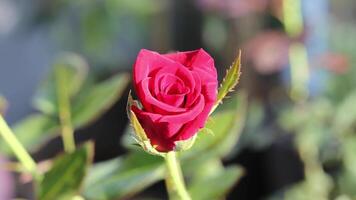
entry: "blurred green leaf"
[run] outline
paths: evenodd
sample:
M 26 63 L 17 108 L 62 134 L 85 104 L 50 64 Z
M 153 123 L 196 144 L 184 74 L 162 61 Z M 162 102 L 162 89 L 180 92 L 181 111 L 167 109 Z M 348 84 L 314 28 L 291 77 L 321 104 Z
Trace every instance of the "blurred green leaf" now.
M 68 53 L 62 55 L 54 64 L 51 72 L 46 80 L 42 84 L 36 92 L 33 101 L 34 107 L 42 112 L 47 114 L 54 115 L 58 112 L 57 97 L 56 74 L 61 72 L 61 76 L 66 81 L 63 83 L 61 83 L 61 87 L 65 88 L 69 91 L 69 96 L 72 97 L 78 92 L 86 78 L 88 69 L 88 65 L 84 59 L 78 55 L 72 53 Z
M 225 169 L 217 173 L 213 174 L 191 184 L 188 189 L 192 199 L 197 200 L 215 200 L 222 199 L 234 185 L 243 174 L 242 168 L 237 166 L 230 166 Z
M 183 157 L 192 157 L 210 154 L 216 156 L 223 158 L 229 154 L 233 149 L 237 143 L 241 132 L 244 125 L 245 121 L 247 106 L 247 96 L 243 93 L 241 93 L 235 97 L 231 99 L 235 105 L 235 109 L 226 111 L 215 113 L 207 122 L 206 127 L 212 131 L 213 135 L 209 134 L 204 134 L 204 132 L 199 132 L 195 143 L 192 148 L 188 151 L 183 153 Z
M 334 113 L 334 109 L 330 101 L 324 98 L 320 98 L 306 104 L 302 104 L 296 105 L 294 107 L 283 110 L 278 120 L 280 125 L 285 129 L 289 131 L 297 131 L 305 128 L 305 124 L 310 124 L 319 123 L 317 124 L 328 122 Z
M 142 151 L 137 151 L 126 156 L 115 159 L 94 165 L 94 166 L 90 171 L 89 176 L 85 183 L 83 194 L 86 199 L 98 200 L 115 199 L 120 199 L 129 197 L 141 191 L 145 188 L 159 180 L 163 179 L 164 173 L 163 159 L 161 157 L 153 156 Z
M 91 164 L 93 155 L 94 148 L 93 143 L 90 142 L 85 144 L 74 152 L 70 154 L 64 154 L 55 159 L 54 163 L 52 167 L 49 171 L 45 173 L 44 178 L 41 182 L 38 196 L 40 200 L 59 199 L 67 199 L 79 193 L 79 190 L 86 175 L 88 167 Z
M 53 137 L 53 133 L 59 128 L 57 120 L 41 114 L 32 114 L 27 117 L 19 122 L 12 126 L 13 131 L 18 139 L 25 148 L 32 151 L 36 148 L 41 145 L 50 138 Z M 8 155 L 13 153 L 8 149 L 7 145 L 2 145 L 3 140 L 0 140 L 0 148 L 2 152 L 6 152 Z
M 44 115 L 38 114 L 33 114 L 13 126 L 13 130 L 17 137 L 25 147 L 33 147 L 37 145 L 42 144 L 51 137 L 53 137 L 52 133 L 56 131 L 59 127 L 58 126 L 58 122 L 54 119 L 52 119 Z
M 183 172 L 186 177 L 189 177 L 189 182 L 188 186 L 189 186 L 206 178 L 221 172 L 224 168 L 222 162 L 219 158 L 215 157 L 210 157 L 208 158 L 203 160 L 199 160 L 199 162 L 194 162 L 190 164 L 186 163 L 183 168 Z
M 114 76 L 109 79 L 99 83 L 90 87 L 85 90 L 82 90 L 74 100 L 72 107 L 72 122 L 76 129 L 77 128 L 83 126 L 93 121 L 105 112 L 122 96 L 130 81 L 130 77 L 128 73 L 122 73 Z
M 128 11 L 136 14 L 137 15 L 146 15 L 153 14 L 161 10 L 166 6 L 167 6 L 167 2 L 163 0 L 152 0 L 148 2 L 149 1 L 141 0 L 106 0 L 108 8 L 109 11 L 116 12 L 124 10 L 128 10 Z
M 346 194 L 354 198 L 351 199 L 355 199 L 356 197 L 356 192 L 355 188 L 356 182 L 356 175 L 353 173 L 347 170 L 343 170 L 337 178 L 338 189 L 340 194 Z
M 254 100 L 255 101 L 250 101 L 246 113 L 247 111 L 246 121 L 245 125 L 244 132 L 239 139 L 239 144 L 236 149 L 233 153 L 236 153 L 240 151 L 245 148 L 259 150 L 263 149 L 268 146 L 274 141 L 276 137 L 276 133 L 272 126 L 269 126 L 264 123 L 266 116 L 265 110 L 261 102 Z
M 334 121 L 334 127 L 333 127 L 336 132 L 337 133 L 344 134 L 351 130 L 352 129 L 356 123 L 356 109 L 355 105 L 356 99 L 356 91 L 354 91 L 348 95 L 342 102 L 338 107 L 334 116 L 335 120 Z
M 285 200 L 314 200 L 316 199 L 321 200 L 325 200 L 330 199 L 330 192 L 332 188 L 332 180 L 327 175 L 327 174 L 321 171 L 313 171 L 313 173 L 308 174 L 305 181 L 299 183 L 294 185 L 288 189 L 285 193 Z
M 356 149 L 356 137 L 355 135 L 351 135 L 343 139 L 343 154 L 344 160 L 343 158 L 344 164 L 344 166 L 346 170 L 353 174 L 354 177 L 356 177 L 356 155 L 355 157 Z
M 75 99 L 72 108 L 72 122 L 75 129 L 86 125 L 91 122 L 95 121 L 98 117 L 107 111 L 122 95 L 129 82 L 128 74 L 124 73 L 125 74 L 119 74 L 107 80 L 89 87 L 81 91 Z M 14 132 L 20 141 L 28 150 L 33 151 L 58 134 L 60 127 L 58 117 L 41 114 L 33 114 L 20 121 L 13 126 L 12 127 Z M 1 145 L 0 149 L 11 155 L 11 151 L 8 151 L 6 145 Z

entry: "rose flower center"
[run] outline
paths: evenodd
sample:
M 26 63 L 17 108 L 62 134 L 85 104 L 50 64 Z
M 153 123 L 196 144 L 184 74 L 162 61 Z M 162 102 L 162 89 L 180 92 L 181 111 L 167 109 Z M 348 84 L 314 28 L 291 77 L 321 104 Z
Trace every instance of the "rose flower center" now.
M 161 78 L 160 83 L 160 91 L 158 97 L 158 99 L 168 104 L 175 106 L 180 106 L 184 103 L 185 95 L 189 93 L 190 89 L 186 87 L 184 83 L 180 78 L 175 75 L 171 74 L 166 74 Z

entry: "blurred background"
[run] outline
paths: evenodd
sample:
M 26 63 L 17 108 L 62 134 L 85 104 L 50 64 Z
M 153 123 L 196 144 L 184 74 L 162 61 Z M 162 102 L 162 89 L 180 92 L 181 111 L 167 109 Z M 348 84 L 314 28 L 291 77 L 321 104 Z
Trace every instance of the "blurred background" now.
M 51 106 L 43 101 L 43 86 L 56 63 L 69 62 L 84 66 L 82 72 L 88 80 L 84 89 L 117 74 L 130 73 L 136 56 L 140 49 L 145 48 L 163 53 L 173 51 L 182 51 L 203 48 L 213 56 L 221 80 L 237 54 L 238 48 L 242 50 L 242 78 L 236 92 L 245 91 L 248 95 L 247 116 L 243 123 L 242 132 L 236 146 L 224 161 L 224 165 L 239 164 L 245 169 L 245 175 L 229 191 L 227 199 L 336 199 L 341 200 L 356 199 L 356 87 L 356 67 L 352 64 L 356 56 L 356 2 L 351 0 L 161 0 L 95 0 L 91 1 L 47 0 L 0 0 L 0 96 L 0 111 L 12 127 L 35 112 L 51 113 Z M 121 81 L 120 97 L 113 97 L 94 118 L 76 130 L 76 141 L 96 140 L 95 162 L 104 161 L 127 153 L 120 141 L 127 124 L 125 110 L 127 94 L 131 86 Z M 0 171 L 0 200 L 5 200 L 16 197 L 31 198 L 31 189 L 19 180 L 18 174 L 10 172 L 3 167 Z M 46 160 L 62 150 L 61 139 L 54 137 L 31 152 L 37 161 Z M 159 182 L 139 194 L 135 199 L 156 193 L 164 190 L 163 182 Z M 4 154 L 0 156 L 0 164 L 9 163 L 9 157 Z M 32 147 L 39 145 L 40 141 L 27 145 Z M 104 95 L 108 93 L 98 93 L 93 96 Z M 63 56 L 70 61 L 62 61 Z

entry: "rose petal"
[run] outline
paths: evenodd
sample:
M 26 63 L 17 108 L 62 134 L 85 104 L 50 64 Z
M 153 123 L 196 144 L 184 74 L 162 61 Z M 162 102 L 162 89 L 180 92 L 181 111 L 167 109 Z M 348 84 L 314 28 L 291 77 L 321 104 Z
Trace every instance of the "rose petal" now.
M 169 151 L 174 149 L 175 141 L 188 139 L 194 135 L 205 124 L 211 109 L 216 100 L 217 92 L 217 75 L 213 59 L 204 50 L 200 49 L 195 51 L 183 52 L 163 55 L 147 50 L 141 50 L 134 66 L 134 86 L 143 106 L 142 110 L 135 107 L 132 108 L 137 115 L 140 122 L 155 148 L 160 151 Z
M 159 54 L 155 52 L 144 49 L 142 49 L 139 53 L 137 57 L 136 61 L 134 65 L 133 74 L 134 83 L 138 83 L 142 81 L 144 79 L 148 77 L 149 73 L 156 71 L 162 67 L 172 65 L 173 62 L 170 60 L 165 58 Z
M 180 63 L 188 68 L 193 71 L 198 68 L 208 73 L 205 74 L 212 78 L 216 78 L 215 79 L 216 82 L 217 74 L 216 69 L 214 65 L 214 61 L 212 57 L 205 51 L 203 49 L 199 49 L 193 51 L 181 52 L 166 54 L 164 56 L 173 60 Z
M 204 100 L 204 96 L 202 95 L 200 95 L 195 105 L 191 108 L 185 112 L 173 115 L 163 115 L 161 119 L 159 120 L 160 122 L 179 123 L 183 124 L 188 122 L 196 118 L 197 114 L 198 115 L 203 111 L 205 102 Z
M 199 68 L 194 68 L 193 71 L 194 72 L 198 74 L 199 74 L 200 79 L 202 83 L 203 84 L 212 82 L 216 82 L 217 78 L 217 76 L 216 72 L 210 72 L 210 71 Z
M 195 82 L 195 86 L 192 92 L 188 96 L 187 94 L 187 99 L 185 104 L 187 104 L 184 106 L 189 107 L 194 103 L 201 93 L 201 82 L 200 78 L 198 74 L 194 72 L 192 72 L 192 74 L 194 78 Z
M 170 105 L 177 107 L 181 107 L 182 103 L 183 104 L 185 97 L 185 95 L 183 94 L 175 95 L 159 94 L 158 99 Z
M 204 94 L 205 99 L 206 103 L 214 103 L 216 102 L 217 92 L 218 92 L 217 89 L 217 84 L 218 86 L 217 82 L 214 83 L 212 82 L 208 83 L 207 83 L 202 86 L 202 94 Z
M 208 117 L 211 109 L 214 104 L 215 103 L 209 103 L 211 104 L 207 104 L 203 111 L 193 120 L 190 122 L 185 124 L 183 128 L 182 128 L 179 133 L 181 134 L 176 134 L 176 136 L 174 138 L 175 141 L 186 140 L 190 138 L 196 134 L 199 130 L 200 129 L 204 127 Z
M 167 85 L 172 85 L 177 82 L 185 88 L 185 85 L 183 81 L 178 77 L 172 74 L 166 73 L 158 73 L 154 78 L 154 84 L 153 82 L 154 88 L 150 90 L 153 91 L 154 91 L 154 95 L 157 96 L 164 91 L 167 87 Z
M 170 137 L 174 135 L 178 132 L 177 131 L 183 126 L 179 124 L 161 123 L 157 123 L 157 119 L 158 119 L 162 116 L 157 114 L 145 112 L 139 109 L 135 106 L 132 106 L 132 111 L 134 112 L 138 119 L 142 127 L 144 128 L 145 132 L 150 140 L 151 144 L 159 151 L 164 152 L 170 151 L 174 149 L 175 145 L 174 141 Z
M 137 87 L 140 99 L 145 109 L 151 112 L 156 112 L 160 114 L 163 114 L 178 113 L 184 112 L 188 109 L 184 108 L 181 108 L 169 105 L 169 104 L 160 101 L 153 97 L 150 91 L 149 90 L 149 80 L 152 78 L 146 78 L 139 83 Z
M 178 77 L 171 74 L 166 74 L 165 77 L 164 75 L 160 81 L 160 92 L 166 94 L 180 94 L 185 90 L 186 90 L 184 82 Z
M 185 67 L 179 63 L 178 63 L 171 61 L 173 62 L 172 64 L 161 68 L 154 74 L 154 78 L 157 79 L 155 78 L 160 79 L 156 81 L 158 81 L 158 85 L 162 84 L 159 80 L 161 80 L 163 76 L 167 76 L 169 74 L 175 76 L 181 80 L 187 88 L 193 88 L 195 87 L 195 83 L 194 78 L 191 72 Z

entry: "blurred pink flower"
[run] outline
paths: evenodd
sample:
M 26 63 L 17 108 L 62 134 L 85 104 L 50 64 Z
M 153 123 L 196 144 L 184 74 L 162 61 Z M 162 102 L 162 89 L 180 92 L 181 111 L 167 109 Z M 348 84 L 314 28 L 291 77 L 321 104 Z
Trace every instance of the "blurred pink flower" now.
M 318 61 L 320 64 L 320 66 L 324 67 L 334 73 L 339 74 L 345 74 L 348 70 L 350 65 L 349 60 L 345 55 L 336 53 L 329 52 L 321 56 Z
M 288 50 L 290 43 L 288 36 L 284 33 L 280 31 L 268 31 L 259 34 L 252 39 L 247 42 L 244 47 L 246 53 L 246 57 L 249 63 L 254 67 L 256 71 L 262 74 L 270 74 L 278 71 L 287 66 L 288 62 Z
M 4 167 L 7 161 L 2 157 L 0 155 L 0 200 L 8 200 L 12 199 L 14 190 L 14 185 L 13 178 L 10 172 L 4 169 Z

